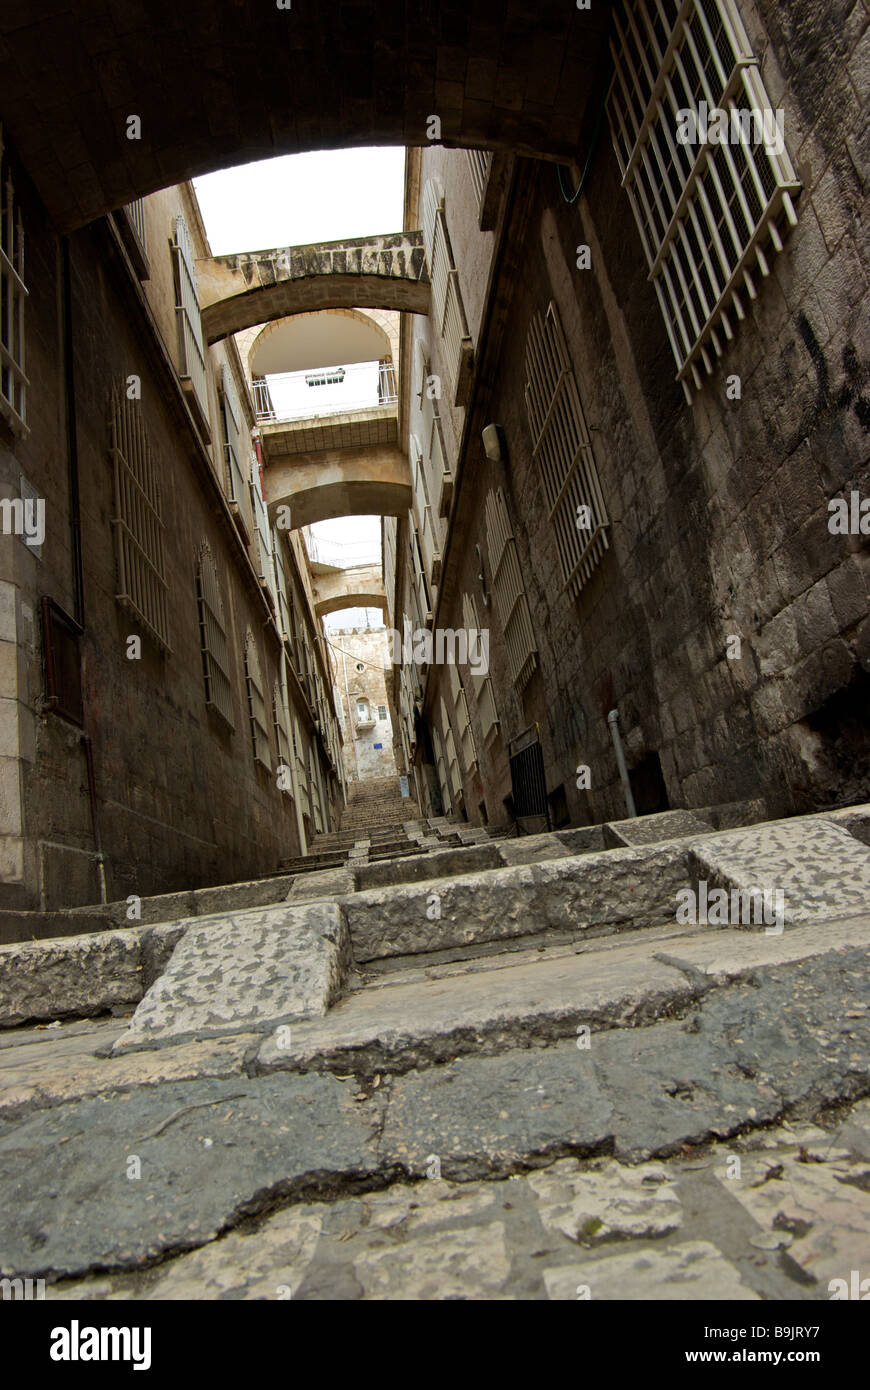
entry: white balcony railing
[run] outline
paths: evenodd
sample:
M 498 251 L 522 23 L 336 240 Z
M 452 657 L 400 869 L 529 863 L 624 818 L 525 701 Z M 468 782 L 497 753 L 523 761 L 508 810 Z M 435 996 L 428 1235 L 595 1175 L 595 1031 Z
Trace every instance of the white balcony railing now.
M 392 405 L 398 401 L 396 369 L 391 361 L 352 364 L 345 367 L 271 374 L 266 377 L 255 377 L 252 382 L 257 420 L 261 423 L 282 423 L 297 419 L 307 419 Z

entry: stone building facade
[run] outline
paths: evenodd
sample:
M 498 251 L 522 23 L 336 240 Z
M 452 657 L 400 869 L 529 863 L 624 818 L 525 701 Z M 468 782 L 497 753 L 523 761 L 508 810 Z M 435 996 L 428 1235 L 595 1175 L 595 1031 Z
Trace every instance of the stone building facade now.
M 387 695 L 387 673 L 391 671 L 387 636 L 385 628 L 330 628 L 326 634 L 336 672 L 337 694 L 348 782 L 370 778 L 385 778 L 396 774 L 392 724 Z
M 67 237 L 59 237 L 9 145 L 3 149 L 3 307 L 6 314 L 26 310 L 24 350 L 5 331 L 0 403 L 0 481 L 8 506 L 0 539 L 2 628 L 0 891 L 5 906 L 45 908 L 216 883 L 274 871 L 281 859 L 304 851 L 308 837 L 331 826 L 344 777 L 329 662 L 314 615 L 308 561 L 300 535 L 278 530 L 267 515 L 252 437 L 253 409 L 242 363 L 232 338 L 207 347 L 199 326 L 195 262 L 209 251 L 192 186 L 171 187 Z M 44 537 L 39 547 L 16 526 L 15 499 L 30 497 L 44 502 Z
M 489 662 L 407 660 L 395 674 L 393 694 L 400 721 L 401 763 L 413 771 L 427 805 L 480 820 L 510 821 L 515 808 L 510 756 L 515 739 L 539 744 L 551 824 L 582 823 L 627 814 L 613 737 L 615 720 L 638 812 L 762 797 L 771 816 L 864 799 L 869 795 L 870 554 L 853 508 L 851 528 L 834 520 L 838 508 L 870 496 L 870 145 L 870 37 L 867 6 L 850 2 L 810 7 L 784 0 L 716 0 L 688 8 L 637 0 L 616 31 L 617 72 L 604 72 L 572 175 L 544 162 L 432 146 L 408 152 L 405 225 L 422 226 L 434 284 L 432 312 L 405 322 L 402 419 L 416 497 L 408 516 L 384 521 L 385 580 L 392 624 L 444 633 L 475 626 L 489 633 Z M 690 82 L 696 56 L 707 75 L 693 87 L 710 105 L 782 112 L 783 148 L 760 146 L 738 116 L 736 141 L 676 148 L 680 74 L 676 53 Z

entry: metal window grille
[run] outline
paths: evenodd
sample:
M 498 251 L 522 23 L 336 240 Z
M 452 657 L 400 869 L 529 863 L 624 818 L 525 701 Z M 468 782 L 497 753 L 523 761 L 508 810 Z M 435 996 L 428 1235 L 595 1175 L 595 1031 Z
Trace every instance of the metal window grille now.
M 476 749 L 469 713 L 466 695 L 456 664 L 448 663 L 448 674 L 459 736 L 459 742 L 466 771 L 470 773 L 476 769 L 478 764 Z
M 613 143 L 637 223 L 687 400 L 702 384 L 701 366 L 709 375 L 745 313 L 744 298 L 756 299 L 755 274 L 769 275 L 768 252 L 782 250 L 781 229 L 797 224 L 792 197 L 801 188 L 788 155 L 751 140 L 748 128 L 741 129 L 737 143 L 686 145 L 677 140 L 678 111 L 698 111 L 701 102 L 728 113 L 730 132 L 734 131 L 735 112 L 771 110 L 769 100 L 734 0 L 628 0 L 623 21 L 614 15 L 618 42 L 611 42 L 615 71 L 607 102 Z
M 209 546 L 203 542 L 196 568 L 196 587 L 206 704 L 218 712 L 230 727 L 234 728 L 232 691 L 224 610 L 216 568 Z
M 426 466 L 420 442 L 416 435 L 411 435 L 411 453 L 414 506 L 419 525 L 418 530 L 422 555 L 430 585 L 436 586 L 440 583 L 442 562 L 440 539 L 440 524 L 433 516 L 426 473 Z
M 470 370 L 472 349 L 457 273 L 452 255 L 446 221 L 443 190 L 435 181 L 429 180 L 424 188 L 423 209 L 424 244 L 429 268 L 432 291 L 430 318 L 445 341 L 445 356 L 450 377 L 454 405 L 462 402 Z
M 257 567 L 260 580 L 274 600 L 276 592 L 276 582 L 273 568 L 272 541 L 266 504 L 262 495 L 259 464 L 256 454 L 251 451 L 250 460 L 250 495 L 256 535 Z
M 497 488 L 487 494 L 485 513 L 488 552 L 492 579 L 492 588 L 506 645 L 511 678 L 517 691 L 521 694 L 538 663 L 537 650 L 516 544 L 511 528 L 507 506 L 502 489 Z
M 479 718 L 481 722 L 481 731 L 484 744 L 487 744 L 499 726 L 499 718 L 494 696 L 491 677 L 487 675 L 476 674 L 473 670 L 470 672 L 472 685 L 476 688 L 477 708 Z M 466 593 L 463 597 L 463 621 L 467 632 L 477 634 L 481 632 L 480 621 L 475 600 L 472 596 Z
M 248 443 L 243 442 L 243 431 L 244 419 L 237 391 L 228 367 L 224 364 L 221 369 L 221 407 L 224 435 L 224 480 L 227 497 L 244 514 L 244 497 L 245 491 L 242 461 L 248 450 Z
M 309 775 L 310 797 L 314 824 L 316 832 L 321 833 L 323 829 L 323 816 L 316 750 L 313 741 L 309 747 Z
M 525 398 L 534 459 L 542 481 L 550 523 L 554 532 L 565 588 L 576 598 L 608 548 L 608 519 L 590 437 L 555 304 L 551 302 L 544 316 L 535 312 L 530 324 L 526 347 L 526 377 Z M 588 529 L 577 524 L 589 521 Z
M 246 635 L 244 651 L 244 660 L 250 724 L 254 759 L 266 768 L 271 770 L 271 763 L 266 710 L 259 654 L 253 633 L 249 627 Z
M 180 214 L 175 220 L 175 240 L 173 248 L 176 288 L 176 312 L 178 329 L 179 375 L 182 380 L 190 383 L 206 427 L 209 419 L 208 393 L 200 309 L 196 284 L 194 248 L 185 220 Z
M 284 553 L 282 537 L 282 532 L 272 527 L 272 553 L 274 573 L 276 581 L 276 592 L 278 608 L 278 620 L 279 632 L 285 644 L 291 645 L 292 633 Z
M 444 518 L 449 514 L 453 492 L 453 476 L 444 447 L 438 397 L 434 394 L 436 387 L 430 383 L 430 361 L 426 358 L 422 344 L 417 340 L 417 357 L 418 393 L 422 417 L 422 448 L 426 470 L 431 485 L 439 499 L 439 515 Z
M 470 175 L 479 207 L 482 203 L 492 157 L 491 151 L 472 149 L 466 149 L 466 154 Z
M 164 548 L 165 527 L 163 522 L 159 471 L 145 429 L 140 402 L 128 400 L 122 388 L 116 387 L 112 393 L 110 417 L 110 452 L 114 473 L 114 512 L 112 523 L 114 532 L 117 579 L 116 599 L 127 607 L 156 643 L 165 650 L 169 651 L 168 596 Z
M 440 698 L 440 714 L 443 733 L 451 798 L 455 807 L 457 802 L 463 799 L 463 791 L 461 775 L 454 737 L 447 710 L 444 700 Z
M 297 784 L 300 808 L 303 815 L 310 817 L 311 812 L 307 773 L 307 750 L 294 710 L 291 714 L 291 730 L 294 756 L 296 760 Z
M 433 723 L 432 732 L 432 741 L 436 764 L 436 769 L 443 802 L 443 809 L 445 813 L 451 813 L 453 806 L 448 778 L 445 755 L 442 738 L 437 727 Z
M 279 765 L 287 768 L 291 767 L 291 758 L 290 743 L 288 735 L 288 708 L 286 687 L 282 679 L 276 678 L 273 685 L 272 702 L 273 725 Z M 282 786 L 283 791 L 292 798 L 292 786 Z
M 414 575 L 414 591 L 417 605 L 418 627 L 431 626 L 433 619 L 433 613 L 428 584 L 422 557 L 418 531 L 412 512 L 409 527 L 409 543 L 411 555 L 412 568 Z
M 24 280 L 24 238 L 22 217 L 15 204 L 14 189 L 4 149 L 2 126 L 0 126 L 0 411 L 18 434 L 26 432 L 26 391 L 29 383 L 25 371 L 25 303 L 28 293 Z
M 144 211 L 144 198 L 138 198 L 124 206 L 124 210 L 141 244 L 143 251 L 147 251 L 146 229 Z

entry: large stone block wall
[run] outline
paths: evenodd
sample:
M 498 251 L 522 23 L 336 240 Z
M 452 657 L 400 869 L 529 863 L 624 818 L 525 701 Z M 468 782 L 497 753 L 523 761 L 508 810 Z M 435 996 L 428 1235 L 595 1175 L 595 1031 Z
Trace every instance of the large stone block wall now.
M 605 714 L 618 707 L 630 768 L 659 757 L 667 801 L 692 806 L 762 794 L 773 814 L 865 798 L 870 785 L 866 728 L 870 571 L 866 538 L 830 534 L 828 501 L 855 488 L 870 497 L 870 364 L 867 105 L 870 89 L 867 7 L 844 0 L 822 8 L 787 4 L 741 5 L 774 105 L 784 106 L 786 141 L 804 187 L 797 204 L 798 222 L 718 368 L 689 406 L 674 379 L 674 362 L 606 128 L 584 199 L 568 208 L 547 165 L 521 168 L 516 199 L 524 228 L 507 264 L 514 283 L 500 292 L 508 318 L 489 399 L 489 415 L 503 425 L 509 458 L 504 469 L 484 460 L 478 437 L 470 439 L 464 501 L 454 521 L 463 535 L 452 556 L 440 626 L 461 622 L 461 589 L 476 585 L 475 541 L 484 545 L 480 498 L 498 480 L 506 487 L 539 649 L 539 667 L 520 701 L 508 681 L 501 635 L 493 626 L 491 670 L 505 739 L 538 722 L 551 792 L 562 790 L 571 820 L 600 819 L 625 810 Z M 575 603 L 566 597 L 534 466 L 523 400 L 525 338 L 530 315 L 557 304 L 594 445 L 609 516 L 611 548 Z M 509 789 L 504 750 L 496 744 L 479 768 L 490 817 Z M 591 791 L 577 790 L 574 770 L 581 761 L 592 768 Z M 591 246 L 592 271 L 576 269 L 577 245 Z M 742 399 L 727 399 L 726 378 L 740 375 Z M 728 638 L 741 638 L 741 659 L 727 659 Z M 648 777 L 643 796 L 658 795 Z
M 281 859 L 301 852 L 293 801 L 278 789 L 271 703 L 280 647 L 255 571 L 214 483 L 223 475 L 216 388 L 226 345 L 208 363 L 213 443 L 207 450 L 198 444 L 170 368 L 176 351 L 169 250 L 173 216 L 186 194 L 161 195 L 147 212 L 152 280 L 145 289 L 155 318 L 150 324 L 106 223 L 99 222 L 70 237 L 71 311 L 84 585 L 84 631 L 81 647 L 86 731 L 92 739 L 98 814 L 110 899 L 204 885 L 271 872 Z M 15 536 L 0 536 L 0 726 L 3 740 L 0 767 L 0 893 L 9 905 L 56 907 L 95 901 L 100 894 L 81 731 L 46 710 L 39 602 L 48 593 L 70 614 L 74 609 L 62 320 L 61 245 L 21 170 L 15 169 L 16 192 L 27 228 L 29 435 L 21 440 L 0 423 L 0 482 L 4 496 L 18 495 L 21 472 L 46 500 L 46 539 L 39 559 Z M 109 452 L 109 401 L 112 385 L 133 375 L 141 378 L 141 408 L 160 475 L 170 602 L 170 652 L 163 655 L 116 600 L 113 473 Z M 224 603 L 234 707 L 233 732 L 206 708 L 195 584 L 195 556 L 207 540 L 216 563 Z M 242 648 L 249 625 L 258 642 L 274 770 L 254 764 Z M 128 636 L 142 635 L 141 659 L 127 659 Z M 296 702 L 301 732 L 317 739 L 302 703 Z

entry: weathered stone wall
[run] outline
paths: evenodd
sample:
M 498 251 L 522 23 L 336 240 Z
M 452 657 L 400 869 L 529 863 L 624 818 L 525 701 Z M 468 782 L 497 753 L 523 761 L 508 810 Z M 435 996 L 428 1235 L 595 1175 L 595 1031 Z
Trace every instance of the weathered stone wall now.
M 175 212 L 184 209 L 193 237 L 201 236 L 190 190 L 177 188 L 146 202 L 151 277 L 144 298 L 107 223 L 99 222 L 70 237 L 72 351 L 83 559 L 84 633 L 81 642 L 85 727 L 93 746 L 97 809 L 111 899 L 216 883 L 268 872 L 301 849 L 294 802 L 277 788 L 272 696 L 280 654 L 279 638 L 254 567 L 254 550 L 243 542 L 222 498 L 223 450 L 217 394 L 223 361 L 234 371 L 240 393 L 245 384 L 231 343 L 208 356 L 212 443 L 199 442 L 173 374 L 177 343 L 169 245 Z M 62 315 L 61 245 L 20 169 L 15 170 L 16 192 L 27 230 L 28 437 L 18 440 L 0 423 L 0 466 L 4 495 L 18 495 L 21 472 L 46 500 L 46 539 L 39 559 L 15 536 L 0 536 L 2 627 L 0 711 L 3 733 L 0 892 L 8 905 L 56 907 L 95 901 L 100 893 L 81 731 L 46 710 L 39 608 L 41 595 L 50 594 L 68 613 L 74 610 Z M 109 400 L 112 386 L 134 375 L 141 379 L 141 408 L 160 479 L 170 610 L 170 651 L 163 655 L 116 600 L 113 473 L 109 450 Z M 211 547 L 223 592 L 235 724 L 232 731 L 206 709 L 194 566 L 203 540 Z M 254 762 L 242 646 L 249 625 L 258 642 L 273 767 L 269 772 Z M 291 697 L 303 737 L 319 743 L 308 706 L 291 673 Z M 337 788 L 320 751 L 323 780 L 333 805 Z M 295 583 L 301 609 L 311 602 L 307 577 Z M 142 635 L 141 658 L 127 659 L 130 635 Z
M 328 637 L 337 673 L 337 688 L 340 699 L 340 718 L 345 747 L 345 762 L 349 781 L 394 776 L 397 771 L 393 748 L 393 737 L 384 670 L 391 660 L 386 629 L 328 628 Z M 356 721 L 356 704 L 359 697 L 367 700 L 374 723 L 371 728 L 358 728 Z M 386 718 L 380 718 L 379 709 L 385 710 Z M 348 697 L 350 702 L 350 722 L 348 718 Z
M 507 318 L 497 362 L 487 364 L 486 415 L 504 426 L 508 466 L 489 465 L 473 433 L 439 625 L 461 623 L 460 592 L 476 585 L 475 541 L 485 547 L 481 499 L 495 480 L 506 487 L 539 649 L 539 666 L 520 702 L 509 684 L 501 635 L 493 622 L 491 666 L 504 739 L 539 723 L 550 792 L 573 820 L 601 819 L 624 811 L 605 712 L 618 707 L 630 769 L 645 771 L 643 798 L 693 806 L 763 794 L 773 814 L 866 797 L 870 788 L 866 726 L 870 566 L 865 538 L 830 534 L 828 501 L 853 489 L 870 496 L 870 367 L 867 113 L 870 53 L 867 9 L 851 0 L 813 8 L 770 0 L 759 11 L 741 4 L 773 104 L 786 109 L 785 139 L 804 187 L 797 204 L 798 222 L 719 366 L 689 407 L 676 381 L 673 357 L 605 127 L 586 194 L 575 208 L 563 203 L 552 168 L 521 166 L 509 236 L 515 241 L 501 276 L 496 311 Z M 553 299 L 558 309 L 589 426 L 610 519 L 610 549 L 576 602 L 566 597 L 532 454 L 523 398 L 525 341 L 530 316 Z M 504 750 L 480 761 L 489 819 L 509 788 Z M 591 791 L 577 790 L 574 770 L 581 761 L 592 768 Z M 576 269 L 577 245 L 591 246 L 592 271 Z M 726 379 L 740 376 L 742 399 L 727 399 Z M 741 638 L 741 659 L 727 659 L 728 638 Z M 655 758 L 659 759 L 665 788 L 656 785 Z

